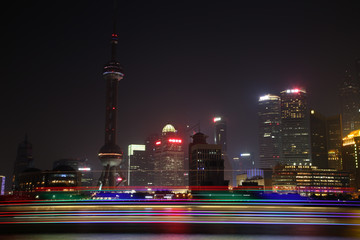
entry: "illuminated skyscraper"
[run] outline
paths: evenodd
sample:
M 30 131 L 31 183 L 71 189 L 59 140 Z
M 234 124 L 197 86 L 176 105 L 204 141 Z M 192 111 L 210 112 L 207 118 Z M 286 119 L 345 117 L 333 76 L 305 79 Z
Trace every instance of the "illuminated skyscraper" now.
M 342 160 L 343 170 L 346 171 L 350 172 L 350 181 L 351 187 L 355 187 L 356 189 L 360 189 L 360 168 L 359 164 L 360 158 L 360 130 L 356 130 L 347 135 L 343 140 L 342 156 Z
M 272 95 L 268 94 L 259 98 L 258 106 L 259 126 L 259 157 L 260 161 L 259 168 L 273 168 L 280 159 L 281 157 L 281 101 L 279 96 Z
M 22 142 L 18 145 L 16 161 L 15 160 L 14 169 L 12 183 L 12 189 L 14 190 L 18 190 L 19 188 L 19 182 L 18 178 L 21 173 L 25 170 L 33 167 L 32 145 L 28 140 L 28 138 L 26 134 L 24 141 Z
M 282 133 L 281 131 L 282 145 L 282 154 L 281 163 L 291 165 L 310 165 L 311 163 L 309 127 L 309 117 L 307 103 L 306 91 L 299 89 L 289 89 L 281 92 L 281 125 Z
M 155 142 L 154 163 L 154 186 L 184 186 L 185 181 L 184 160 L 183 140 L 178 137 L 176 129 L 170 124 L 167 124 L 162 131 L 162 136 Z
M 355 130 L 360 129 L 360 92 L 359 83 L 353 79 L 350 73 L 347 70 L 343 83 L 342 87 L 340 89 L 341 102 L 342 114 L 343 136 L 347 135 L 351 132 Z
M 214 132 L 214 140 L 215 144 L 220 144 L 222 147 L 222 152 L 224 155 L 227 151 L 227 128 L 225 119 L 222 117 L 215 117 L 214 116 L 213 121 L 215 125 Z
M 117 117 L 118 83 L 123 78 L 124 74 L 119 62 L 117 60 L 116 53 L 116 49 L 118 42 L 118 36 L 116 33 L 116 25 L 114 20 L 114 28 L 111 40 L 111 45 L 112 49 L 110 62 L 104 66 L 103 75 L 107 85 L 106 92 L 106 101 L 105 124 L 105 144 L 101 148 L 98 155 L 103 166 L 103 170 L 99 182 L 100 188 L 103 186 L 116 186 L 125 180 L 121 172 L 120 165 L 122 161 L 123 153 L 119 146 L 118 147 L 116 138 L 117 130 Z
M 221 145 L 217 144 L 208 144 L 206 141 L 207 136 L 199 132 L 192 136 L 193 141 L 189 146 L 189 186 L 223 186 L 228 184 L 224 182 L 224 161 L 222 158 L 221 149 Z
M 233 168 L 227 153 L 227 124 L 225 118 L 221 116 L 217 116 L 213 118 L 214 126 L 214 140 L 215 144 L 218 144 L 222 146 L 222 157 L 224 160 L 224 176 L 225 180 L 229 181 L 230 184 L 232 184 L 233 174 Z
M 129 186 L 147 186 L 148 184 L 148 179 L 146 165 L 146 158 L 145 145 L 139 144 L 132 144 L 128 146 L 128 174 L 127 181 Z

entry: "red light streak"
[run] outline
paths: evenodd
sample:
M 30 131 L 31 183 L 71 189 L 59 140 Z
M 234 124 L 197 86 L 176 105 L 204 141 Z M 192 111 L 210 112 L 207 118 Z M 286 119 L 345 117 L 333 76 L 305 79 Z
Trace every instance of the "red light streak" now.
M 180 139 L 169 139 L 167 140 L 171 143 L 182 143 L 182 140 Z

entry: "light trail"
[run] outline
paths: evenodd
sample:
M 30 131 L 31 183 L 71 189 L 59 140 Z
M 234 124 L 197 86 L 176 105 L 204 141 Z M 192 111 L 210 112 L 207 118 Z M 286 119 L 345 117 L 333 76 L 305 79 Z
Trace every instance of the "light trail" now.
M 260 222 L 242 221 L 64 221 L 60 222 L 56 221 L 41 221 L 35 222 L 2 222 L 2 224 L 96 224 L 101 223 L 114 224 L 122 224 L 127 223 L 138 224 L 142 223 L 149 224 L 159 224 L 170 223 L 193 224 L 249 224 L 254 225 L 252 224 L 267 225 L 321 225 L 344 226 L 360 226 L 360 224 L 354 223 L 329 223 L 307 222 L 264 222 L 258 221 Z
M 140 201 L 134 202 L 108 201 L 104 202 L 86 201 L 75 202 L 71 201 L 35 201 L 37 202 L 9 203 L 0 205 L 0 225 L 59 224 L 99 224 L 103 223 L 114 224 L 162 224 L 166 223 L 171 224 L 230 224 L 237 225 L 242 224 L 265 225 L 309 225 L 338 226 L 360 226 L 360 209 L 355 207 L 359 205 L 359 202 L 352 202 L 324 201 L 318 202 L 312 201 L 302 202 L 290 202 L 295 205 L 277 205 L 277 201 L 268 202 L 257 201 L 258 205 L 251 204 L 252 202 L 196 201 Z

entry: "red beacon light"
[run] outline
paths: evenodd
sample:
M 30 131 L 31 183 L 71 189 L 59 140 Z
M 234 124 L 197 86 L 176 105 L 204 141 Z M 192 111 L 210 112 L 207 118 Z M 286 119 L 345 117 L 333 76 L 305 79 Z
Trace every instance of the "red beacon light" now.
M 294 89 L 288 89 L 287 88 L 286 93 L 299 93 L 302 91 L 300 89 L 296 88 Z
M 171 143 L 182 143 L 182 140 L 180 139 L 169 139 L 168 141 Z
M 161 143 L 161 141 L 157 141 L 156 143 L 155 141 L 155 145 L 160 145 Z

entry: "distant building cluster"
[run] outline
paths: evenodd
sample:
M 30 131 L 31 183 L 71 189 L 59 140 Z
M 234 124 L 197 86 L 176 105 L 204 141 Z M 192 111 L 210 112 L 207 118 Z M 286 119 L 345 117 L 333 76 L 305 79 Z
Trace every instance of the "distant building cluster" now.
M 341 104 L 341 113 L 334 116 L 327 117 L 309 107 L 307 99 L 307 94 L 304 89 L 296 88 L 281 91 L 279 95 L 268 94 L 260 97 L 258 103 L 259 131 L 259 167 L 265 169 L 273 169 L 277 166 L 280 165 L 286 168 L 286 173 L 290 170 L 290 166 L 294 167 L 292 173 L 306 169 L 310 172 L 317 168 L 317 172 L 324 170 L 331 169 L 331 171 L 344 171 L 348 173 L 349 181 L 349 186 L 343 183 L 342 187 L 351 187 L 354 189 L 360 189 L 360 177 L 357 158 L 358 150 L 357 138 L 359 134 L 360 126 L 360 60 L 356 62 L 358 70 L 357 78 L 353 78 L 347 71 L 340 90 Z M 277 178 L 280 174 L 274 172 Z M 288 180 L 280 180 L 285 182 Z
M 183 188 L 189 190 L 212 186 L 235 188 L 255 186 L 259 189 L 284 193 L 299 193 L 303 195 L 315 194 L 322 196 L 351 192 L 360 188 L 360 173 L 359 169 L 360 153 L 360 60 L 356 61 L 358 69 L 357 80 L 347 71 L 340 90 L 342 112 L 329 118 L 310 108 L 306 90 L 301 88 L 290 88 L 275 94 L 268 94 L 260 97 L 258 101 L 258 121 L 259 157 L 253 154 L 254 150 L 243 152 L 231 159 L 228 155 L 227 122 L 224 116 L 214 116 L 213 121 L 214 139 L 213 143 L 207 143 L 207 136 L 198 130 L 190 134 L 194 127 L 181 131 L 176 130 L 172 124 L 166 124 L 160 133 L 150 135 L 141 143 L 129 144 L 127 156 L 117 144 L 118 83 L 125 76 L 116 56 L 116 49 L 118 42 L 117 34 L 113 33 L 111 39 L 111 60 L 103 67 L 103 77 L 106 83 L 105 128 L 104 145 L 100 148 L 98 155 L 102 168 L 100 178 L 95 179 L 94 172 L 87 159 L 62 159 L 55 161 L 52 170 L 42 170 L 35 168 L 32 153 L 32 146 L 27 137 L 19 144 L 12 179 L 12 190 L 18 193 L 40 191 L 48 188 L 67 190 L 79 187 L 90 188 L 95 186 L 100 190 L 107 188 L 113 189 L 122 186 L 131 186 L 141 188 L 156 188 L 160 189 Z M 5 176 L 0 176 L 0 191 L 4 195 Z M 186 139 L 191 135 L 192 141 Z

